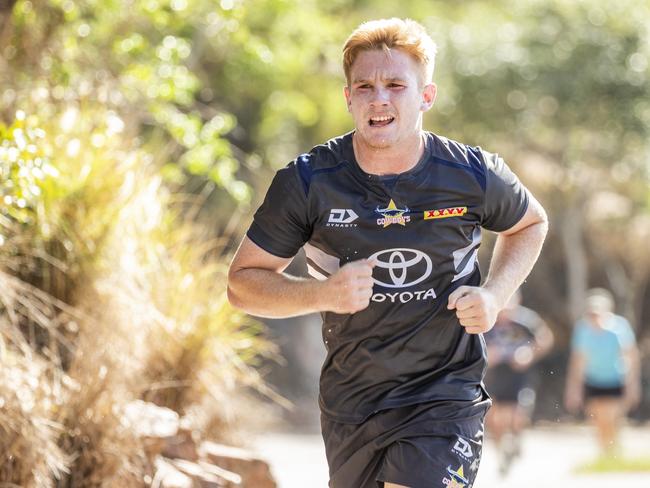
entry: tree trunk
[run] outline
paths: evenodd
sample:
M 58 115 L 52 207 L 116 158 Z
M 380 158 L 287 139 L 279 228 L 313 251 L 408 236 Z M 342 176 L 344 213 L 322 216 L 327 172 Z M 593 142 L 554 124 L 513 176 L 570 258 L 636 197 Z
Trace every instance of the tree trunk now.
M 12 14 L 13 8 L 17 0 L 0 0 L 0 40 L 5 40 L 6 36 L 2 35 L 5 31 L 6 26 L 7 27 Z M 1 54 L 1 50 L 5 47 L 3 42 L 0 45 L 0 56 Z
M 583 220 L 583 210 L 580 198 L 576 197 L 571 198 L 563 213 L 560 213 L 561 217 L 560 228 L 566 267 L 567 303 L 570 318 L 574 323 L 582 314 L 588 281 L 588 272 L 587 257 L 583 234 L 584 225 Z

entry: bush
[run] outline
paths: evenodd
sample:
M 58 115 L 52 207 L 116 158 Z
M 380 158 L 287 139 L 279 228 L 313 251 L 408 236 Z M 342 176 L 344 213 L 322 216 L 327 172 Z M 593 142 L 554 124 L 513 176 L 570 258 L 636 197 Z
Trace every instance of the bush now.
M 66 124 L 45 123 L 42 117 L 19 113 L 11 126 L 0 128 L 4 180 L 0 260 L 1 340 L 0 389 L 2 393 L 0 480 L 24 486 L 142 486 L 152 470 L 142 442 L 125 419 L 124 410 L 128 403 L 140 397 L 191 415 L 215 437 L 225 437 L 233 426 L 235 408 L 249 386 L 273 396 L 254 367 L 258 357 L 275 353 L 273 347 L 262 336 L 262 328 L 229 307 L 225 298 L 226 264 L 222 243 L 207 240 L 205 233 L 180 210 L 179 198 L 164 185 L 150 156 L 121 137 L 118 116 L 97 105 L 78 110 L 70 108 L 58 119 Z

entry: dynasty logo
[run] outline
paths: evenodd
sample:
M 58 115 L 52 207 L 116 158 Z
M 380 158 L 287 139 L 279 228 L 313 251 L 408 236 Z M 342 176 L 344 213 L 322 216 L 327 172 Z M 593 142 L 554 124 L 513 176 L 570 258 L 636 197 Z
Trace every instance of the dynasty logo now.
M 404 226 L 410 221 L 410 216 L 404 216 L 404 214 L 409 212 L 408 206 L 403 209 L 398 209 L 392 198 L 387 207 L 382 209 L 378 205 L 375 211 L 383 216 L 377 219 L 377 225 L 381 225 L 385 228 L 392 224 L 396 224 Z
M 452 451 L 458 455 L 466 461 L 468 461 L 472 459 L 474 455 L 470 442 L 462 437 L 458 436 L 456 442 L 453 447 Z
M 328 227 L 357 227 L 358 224 L 352 222 L 358 219 L 358 215 L 354 210 L 350 209 L 331 209 L 330 212 L 327 224 L 325 225 Z

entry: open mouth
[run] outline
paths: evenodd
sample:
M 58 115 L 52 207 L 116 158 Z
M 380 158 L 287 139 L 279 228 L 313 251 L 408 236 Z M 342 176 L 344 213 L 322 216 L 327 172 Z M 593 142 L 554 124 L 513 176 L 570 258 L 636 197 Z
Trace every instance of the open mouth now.
M 394 121 L 394 117 L 390 116 L 374 116 L 369 119 L 369 125 L 372 127 L 379 127 L 386 126 L 393 122 Z

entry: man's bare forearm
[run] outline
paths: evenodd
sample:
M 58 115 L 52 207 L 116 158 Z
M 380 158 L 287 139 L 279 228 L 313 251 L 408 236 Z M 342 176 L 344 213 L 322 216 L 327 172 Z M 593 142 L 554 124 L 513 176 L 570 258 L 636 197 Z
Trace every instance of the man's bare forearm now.
M 228 298 L 233 305 L 252 315 L 263 317 L 279 318 L 290 317 L 321 311 L 322 282 L 312 279 L 297 277 L 284 273 L 279 273 L 265 269 L 245 268 L 230 273 L 228 288 Z
M 268 269 L 251 266 L 241 266 L 233 262 L 228 279 L 228 298 L 232 305 L 243 310 L 252 315 L 276 318 L 290 317 L 323 311 L 332 311 L 340 314 L 355 313 L 368 307 L 373 287 L 372 270 L 375 262 L 364 259 L 345 264 L 335 273 L 323 281 L 292 276 L 281 272 L 280 269 Z
M 486 282 L 481 286 L 460 286 L 449 295 L 447 309 L 456 309 L 456 315 L 461 326 L 465 327 L 466 332 L 471 334 L 484 333 L 492 328 L 496 320 L 498 312 L 503 309 L 511 296 L 529 274 L 539 255 L 548 229 L 548 220 L 543 208 L 531 194 L 528 209 L 516 225 L 498 235 Z
M 529 274 L 538 258 L 548 229 L 548 222 L 544 219 L 512 234 L 500 234 L 497 238 L 487 278 L 484 287 L 489 290 L 496 296 L 498 304 L 503 307 Z
M 578 353 L 574 351 L 570 355 L 566 375 L 565 390 L 568 392 L 574 389 L 581 389 L 584 382 L 584 375 L 585 359 Z

